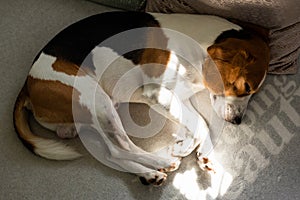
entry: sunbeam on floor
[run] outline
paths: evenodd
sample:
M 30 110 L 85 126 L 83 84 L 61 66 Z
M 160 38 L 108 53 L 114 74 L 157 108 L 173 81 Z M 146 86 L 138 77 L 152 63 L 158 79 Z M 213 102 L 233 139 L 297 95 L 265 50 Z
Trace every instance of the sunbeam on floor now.
M 231 184 L 233 180 L 233 179 L 232 175 L 225 171 L 223 167 L 219 164 L 217 163 L 216 169 L 216 173 L 211 173 L 211 186 L 205 189 L 201 189 L 199 186 L 199 180 L 195 168 L 188 170 L 183 173 L 179 173 L 175 175 L 173 182 L 173 186 L 177 189 L 189 200 L 206 200 L 209 195 L 211 199 L 215 199 L 219 196 L 223 196 L 226 192 Z

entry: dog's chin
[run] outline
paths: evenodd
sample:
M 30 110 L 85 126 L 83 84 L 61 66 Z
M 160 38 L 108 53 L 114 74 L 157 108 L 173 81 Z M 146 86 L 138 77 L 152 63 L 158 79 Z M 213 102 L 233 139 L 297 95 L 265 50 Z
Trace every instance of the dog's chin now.
M 217 95 L 210 93 L 211 104 L 214 110 L 218 116 L 226 121 L 237 125 L 241 123 L 247 107 L 251 95 L 250 95 L 243 97 L 226 97 L 223 95 Z

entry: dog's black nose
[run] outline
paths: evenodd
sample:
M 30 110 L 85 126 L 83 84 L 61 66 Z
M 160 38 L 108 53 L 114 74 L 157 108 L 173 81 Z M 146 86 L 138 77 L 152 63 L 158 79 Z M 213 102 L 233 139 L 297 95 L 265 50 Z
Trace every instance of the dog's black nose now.
M 234 124 L 238 124 L 237 125 L 241 124 L 242 118 L 243 117 L 237 116 L 230 121 L 230 122 Z

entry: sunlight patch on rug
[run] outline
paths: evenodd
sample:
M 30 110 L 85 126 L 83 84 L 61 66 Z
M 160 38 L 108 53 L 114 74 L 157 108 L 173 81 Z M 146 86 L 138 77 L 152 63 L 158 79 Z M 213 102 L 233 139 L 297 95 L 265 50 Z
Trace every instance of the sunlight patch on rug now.
M 195 168 L 188 170 L 183 173 L 178 173 L 175 177 L 173 182 L 173 186 L 180 191 L 180 193 L 184 195 L 188 200 L 206 200 L 208 195 L 211 198 L 216 199 L 216 198 L 224 195 L 233 181 L 233 179 L 232 175 L 225 171 L 221 165 L 217 165 L 217 172 L 215 173 L 211 173 L 211 186 L 205 189 L 201 189 L 198 184 L 201 184 L 201 179 L 199 183 L 198 178 L 198 176 L 196 172 Z

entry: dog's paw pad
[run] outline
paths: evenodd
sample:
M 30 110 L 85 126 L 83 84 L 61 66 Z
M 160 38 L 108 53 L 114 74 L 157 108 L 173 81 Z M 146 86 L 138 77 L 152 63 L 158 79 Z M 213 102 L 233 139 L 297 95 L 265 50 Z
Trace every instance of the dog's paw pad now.
M 181 160 L 179 157 L 178 160 L 172 163 L 171 164 L 169 167 L 159 169 L 158 171 L 163 172 L 170 172 L 174 171 L 178 169 L 181 162 Z
M 198 164 L 200 168 L 204 171 L 206 171 L 216 173 L 215 167 L 214 166 L 212 162 L 206 157 L 198 156 Z
M 142 184 L 147 185 L 151 185 L 158 186 L 162 185 L 162 183 L 166 180 L 167 176 L 166 174 L 158 171 L 155 173 L 151 173 L 144 176 L 139 177 L 140 180 Z

